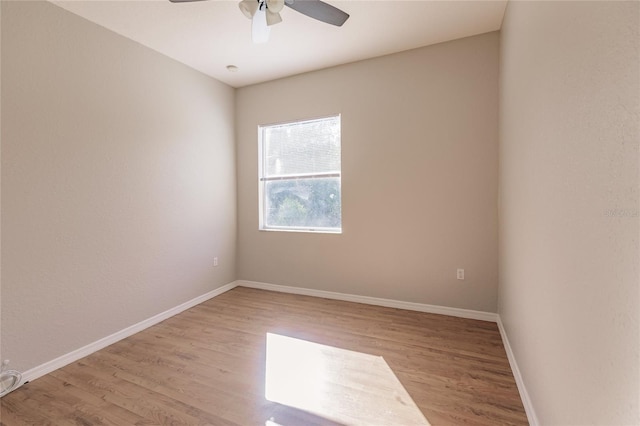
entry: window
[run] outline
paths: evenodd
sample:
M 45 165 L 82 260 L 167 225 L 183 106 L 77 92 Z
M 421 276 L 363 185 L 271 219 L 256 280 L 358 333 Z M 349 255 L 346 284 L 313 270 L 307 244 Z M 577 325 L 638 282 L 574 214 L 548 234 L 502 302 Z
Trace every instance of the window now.
M 340 115 L 325 118 L 293 122 L 259 127 L 260 201 L 260 230 L 290 230 L 341 233 L 341 134 Z

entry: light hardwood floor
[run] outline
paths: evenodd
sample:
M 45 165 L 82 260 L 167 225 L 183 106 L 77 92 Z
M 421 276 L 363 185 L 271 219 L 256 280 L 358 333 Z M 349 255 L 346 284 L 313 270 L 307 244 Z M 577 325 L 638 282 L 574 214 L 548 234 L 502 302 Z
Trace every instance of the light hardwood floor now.
M 374 396 L 377 411 L 388 403 L 389 412 L 394 409 L 386 396 L 398 391 L 397 403 L 411 404 L 411 399 L 431 425 L 527 425 L 527 418 L 495 323 L 238 287 L 232 290 L 30 383 L 5 396 L 1 402 L 1 425 L 92 425 L 185 424 L 285 426 L 300 425 L 374 424 L 390 423 L 380 417 L 378 422 L 363 415 L 359 421 L 344 421 L 338 411 L 349 405 L 356 408 L 358 396 L 345 390 L 357 388 Z M 380 356 L 395 375 L 406 391 L 385 388 L 377 393 L 375 381 L 356 371 L 351 374 L 333 374 L 339 377 L 361 377 L 362 386 L 342 383 L 339 391 L 329 385 L 336 405 L 326 403 L 320 411 L 299 409 L 265 400 L 265 365 L 267 332 L 332 347 L 321 351 L 342 366 L 351 361 L 334 358 L 343 354 L 371 359 L 370 355 Z M 398 417 L 392 424 L 403 425 L 419 421 Z M 373 365 L 355 361 L 365 370 Z

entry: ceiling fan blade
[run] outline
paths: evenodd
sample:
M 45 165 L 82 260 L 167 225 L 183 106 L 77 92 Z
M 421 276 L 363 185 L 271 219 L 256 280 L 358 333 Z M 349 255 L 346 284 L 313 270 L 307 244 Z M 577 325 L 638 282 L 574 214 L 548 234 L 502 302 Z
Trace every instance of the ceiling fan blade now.
M 285 5 L 305 15 L 323 22 L 337 26 L 342 26 L 350 16 L 343 11 L 331 5 L 320 0 L 285 0 Z

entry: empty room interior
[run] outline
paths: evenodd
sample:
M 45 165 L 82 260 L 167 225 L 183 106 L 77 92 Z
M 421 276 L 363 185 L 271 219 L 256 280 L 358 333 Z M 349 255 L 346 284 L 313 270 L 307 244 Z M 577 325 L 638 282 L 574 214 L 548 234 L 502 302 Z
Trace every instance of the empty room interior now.
M 0 359 L 2 363 L 0 424 L 193 424 L 289 426 L 296 425 L 640 425 L 640 229 L 639 225 L 640 57 L 640 1 L 325 1 L 312 0 L 204 1 L 1 1 L 1 266 Z

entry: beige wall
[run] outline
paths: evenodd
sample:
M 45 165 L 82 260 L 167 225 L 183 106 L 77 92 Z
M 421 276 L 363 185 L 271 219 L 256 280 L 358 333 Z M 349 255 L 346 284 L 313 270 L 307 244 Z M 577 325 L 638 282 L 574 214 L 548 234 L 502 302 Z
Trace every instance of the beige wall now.
M 639 339 L 638 156 L 640 101 L 640 2 L 518 2 L 510 2 L 503 25 L 501 42 L 500 189 L 500 270 L 499 311 L 541 425 L 639 425 Z
M 235 280 L 235 206 L 234 91 L 227 86 L 46 2 L 2 2 L 2 354 L 18 369 L 25 371 Z M 213 268 L 213 256 L 220 257 L 220 267 Z
M 238 187 L 238 279 L 494 312 L 497 294 L 497 194 L 498 32 L 482 35 L 243 88 L 237 91 L 236 116 Z M 342 113 L 343 233 L 339 235 L 258 231 L 257 125 L 337 114 Z M 456 281 L 456 268 L 466 268 L 466 281 Z

